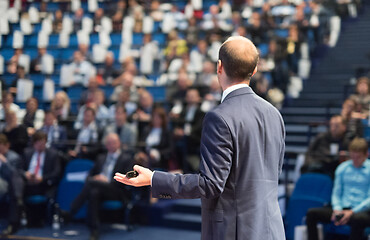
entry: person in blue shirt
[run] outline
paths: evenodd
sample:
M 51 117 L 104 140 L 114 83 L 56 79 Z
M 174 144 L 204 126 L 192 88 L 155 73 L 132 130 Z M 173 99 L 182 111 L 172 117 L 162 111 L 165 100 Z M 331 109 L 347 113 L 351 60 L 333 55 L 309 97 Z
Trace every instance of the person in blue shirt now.
M 334 222 L 335 226 L 347 225 L 351 226 L 350 240 L 359 240 L 364 239 L 364 229 L 370 225 L 370 159 L 367 159 L 368 155 L 368 145 L 365 139 L 361 138 L 356 138 L 350 143 L 349 148 L 350 160 L 344 162 L 339 165 L 335 172 L 335 177 L 331 203 L 331 207 L 315 208 L 308 209 L 306 220 L 308 235 L 308 240 L 314 240 L 318 239 L 318 235 L 316 226 L 318 222 L 325 223 Z

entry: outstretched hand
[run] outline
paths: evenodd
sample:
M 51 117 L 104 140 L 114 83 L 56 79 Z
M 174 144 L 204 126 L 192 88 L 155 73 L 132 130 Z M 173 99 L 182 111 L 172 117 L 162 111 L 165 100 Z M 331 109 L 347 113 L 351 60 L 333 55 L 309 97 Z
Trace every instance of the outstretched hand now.
M 137 171 L 139 175 L 137 177 L 133 178 L 127 178 L 125 174 L 120 173 L 116 172 L 114 178 L 115 180 L 124 184 L 133 186 L 138 187 L 151 185 L 152 175 L 153 177 L 153 172 L 149 169 L 142 167 L 138 165 L 136 165 L 132 168 L 136 171 Z

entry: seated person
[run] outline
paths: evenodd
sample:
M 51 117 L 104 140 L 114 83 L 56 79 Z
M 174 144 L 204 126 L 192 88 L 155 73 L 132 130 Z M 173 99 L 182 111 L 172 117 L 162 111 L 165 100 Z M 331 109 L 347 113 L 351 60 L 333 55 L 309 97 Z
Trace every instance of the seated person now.
M 140 93 L 139 97 L 139 101 L 138 106 L 136 110 L 131 116 L 131 121 L 137 123 L 138 129 L 138 136 L 140 140 L 142 137 L 143 132 L 146 126 L 148 126 L 151 120 L 151 117 L 152 111 L 154 107 L 154 102 L 153 97 L 148 91 L 144 90 Z
M 9 92 L 5 92 L 5 90 L 2 95 L 2 100 L 0 106 L 0 121 L 4 121 L 5 119 L 5 113 L 8 111 L 12 111 L 16 113 L 18 113 L 20 109 L 20 107 L 14 103 L 14 99 L 13 95 Z
M 346 135 L 346 123 L 340 115 L 336 115 L 331 118 L 330 121 L 329 131 L 318 135 L 310 144 L 306 154 L 305 162 L 301 169 L 301 173 L 310 172 L 318 172 L 322 173 L 327 174 L 332 177 L 334 176 L 334 172 L 339 163 L 346 158 L 347 154 L 348 147 L 349 141 L 350 141 Z
M 84 110 L 83 115 L 83 117 L 82 126 L 79 131 L 77 137 L 76 145 L 75 145 L 74 149 L 69 151 L 69 155 L 72 157 L 81 157 L 85 156 L 86 157 L 90 155 L 96 147 L 99 137 L 99 133 L 97 125 L 95 121 L 95 116 L 96 114 L 94 109 L 89 107 L 88 107 Z
M 123 150 L 132 149 L 136 146 L 137 136 L 137 131 L 134 127 L 134 126 L 127 122 L 127 114 L 124 106 L 122 105 L 115 105 L 115 117 L 114 122 L 109 125 L 105 128 L 105 132 L 104 135 L 106 136 L 110 133 L 117 133 L 120 138 Z
M 67 132 L 65 127 L 60 125 L 59 124 L 53 112 L 51 111 L 46 111 L 45 113 L 44 124 L 39 130 L 47 134 L 47 147 L 51 147 L 58 150 L 65 150 L 65 146 L 67 138 Z
M 116 87 L 115 87 L 113 92 L 109 99 L 112 101 L 118 101 L 118 97 L 120 92 L 124 90 L 126 90 L 130 91 L 130 99 L 128 100 L 135 102 L 137 101 L 139 97 L 138 94 L 138 90 L 136 86 L 134 84 L 134 79 L 135 75 L 128 71 L 124 71 L 120 76 L 116 78 L 114 82 Z
M 160 107 L 158 107 L 153 110 L 151 120 L 149 125 L 144 129 L 142 137 L 139 140 L 140 150 L 135 156 L 135 160 L 140 164 L 147 167 L 154 168 L 159 168 L 165 170 L 169 170 L 170 166 L 169 165 L 171 160 L 173 156 L 172 138 L 171 133 L 168 128 L 167 115 L 164 109 Z
M 56 187 L 60 177 L 61 171 L 59 158 L 57 152 L 51 148 L 46 148 L 47 139 L 47 135 L 41 131 L 36 131 L 32 138 L 32 147 L 25 150 L 23 161 L 23 176 L 25 179 L 25 195 L 46 195 L 49 197 L 53 197 L 55 193 Z
M 342 107 L 341 114 L 342 118 L 346 121 L 347 125 L 346 127 L 347 129 L 346 134 L 348 138 L 353 139 L 356 137 L 362 137 L 363 135 L 363 130 L 364 132 L 362 121 L 362 115 L 360 112 L 356 112 L 356 102 L 352 99 L 347 99 L 343 102 Z
M 106 200 L 117 200 L 121 201 L 125 204 L 127 204 L 130 196 L 128 189 L 117 182 L 113 180 L 114 172 L 127 172 L 131 170 L 133 166 L 132 155 L 121 149 L 121 144 L 119 137 L 116 133 L 109 133 L 105 139 L 105 146 L 107 153 L 98 156 L 93 167 L 90 171 L 83 188 L 79 195 L 74 200 L 71 204 L 70 213 L 61 213 L 68 218 L 76 214 L 86 201 L 88 202 L 88 214 L 89 218 L 87 220 L 91 232 L 90 239 L 98 239 L 99 227 L 99 211 L 101 203 Z
M 32 97 L 27 100 L 26 105 L 26 109 L 22 109 L 23 115 L 23 120 L 22 122 L 25 127 L 27 127 L 27 131 L 29 136 L 32 136 L 34 132 L 42 126 L 44 118 L 44 112 L 42 109 L 38 109 L 38 100 L 34 97 Z
M 80 96 L 79 105 L 82 106 L 89 102 L 93 96 L 94 92 L 98 89 L 99 89 L 99 85 L 98 81 L 97 76 L 91 76 L 88 83 L 87 89 L 82 92 Z
M 23 188 L 22 179 L 19 174 L 19 172 L 21 169 L 21 159 L 19 155 L 13 151 L 9 149 L 10 144 L 7 138 L 4 134 L 0 134 L 0 201 L 8 193 L 10 205 L 8 211 L 8 221 L 9 225 L 1 234 L 7 235 L 12 234 L 16 232 L 18 228 L 20 215 L 19 210 L 23 204 Z
M 31 65 L 30 69 L 31 73 L 38 73 L 51 74 L 50 70 L 53 70 L 53 68 L 51 69 L 47 69 L 51 67 L 48 67 L 47 64 L 52 64 L 53 67 L 54 63 L 54 59 L 51 55 L 47 53 L 47 49 L 43 47 L 39 47 L 41 48 L 38 48 L 38 54 L 36 58 L 31 61 Z
M 362 77 L 357 80 L 356 89 L 356 93 L 351 95 L 349 98 L 355 101 L 357 106 L 356 112 L 357 111 L 362 113 L 362 118 L 367 118 L 369 115 L 370 98 L 369 87 L 369 78 L 367 77 Z
M 94 66 L 89 62 L 88 62 L 80 51 L 75 51 L 73 57 L 73 61 L 70 65 L 70 69 L 73 73 L 73 79 L 70 83 L 70 85 L 77 85 L 75 84 L 82 85 L 86 87 L 87 87 L 89 78 L 94 75 L 95 75 L 96 71 Z
M 20 155 L 23 155 L 23 152 L 26 147 L 28 142 L 28 138 L 27 129 L 23 124 L 18 124 L 17 121 L 16 113 L 12 111 L 7 111 L 5 117 L 5 124 L 2 130 L 2 133 L 5 134 L 10 142 L 10 149 L 11 149 L 16 152 Z
M 350 240 L 359 240 L 364 239 L 364 229 L 370 225 L 370 191 L 370 160 L 367 159 L 368 153 L 368 145 L 365 139 L 359 138 L 355 138 L 350 144 L 349 148 L 350 156 L 350 160 L 344 162 L 339 165 L 335 172 L 335 178 L 332 196 L 332 207 L 314 208 L 308 210 L 306 220 L 308 235 L 308 240 L 314 240 L 318 239 L 317 227 L 317 223 L 328 223 L 333 222 L 337 226 L 349 224 L 351 227 Z
M 52 100 L 50 110 L 51 108 L 51 110 L 59 121 L 65 120 L 69 117 L 70 107 L 70 100 L 66 92 L 62 91 L 58 91 L 55 95 L 54 99 Z
M 110 85 L 113 81 L 113 79 L 117 78 L 119 75 L 119 70 L 115 68 L 114 64 L 114 60 L 115 61 L 113 52 L 110 51 L 106 53 L 104 64 L 101 68 L 98 69 L 98 75 L 100 75 L 103 79 L 105 83 Z
M 80 108 L 79 111 L 74 127 L 77 131 L 78 130 L 82 127 L 83 118 L 85 110 L 85 109 L 89 107 L 94 109 L 96 114 L 95 120 L 97 125 L 99 129 L 103 129 L 106 125 L 109 118 L 109 112 L 108 108 L 104 105 L 105 95 L 104 97 L 104 92 L 100 89 L 96 89 L 95 91 L 91 93 L 92 99 L 93 100 L 88 102 Z
M 27 207 L 27 198 L 36 195 L 41 195 L 46 197 L 48 201 L 55 198 L 58 183 L 61 177 L 61 162 L 58 153 L 53 148 L 46 148 L 47 136 L 44 132 L 38 131 L 32 136 L 32 147 L 26 149 L 23 158 L 23 168 L 21 172 L 24 182 L 24 198 Z M 35 215 L 36 208 L 27 208 L 26 210 L 31 218 L 40 220 L 41 219 L 39 214 L 44 214 L 38 212 Z M 33 223 L 35 222 L 31 221 L 29 222 Z
M 111 121 L 115 120 L 113 119 L 116 105 L 120 105 L 125 106 L 125 109 L 128 117 L 129 117 L 136 111 L 137 107 L 137 106 L 136 102 L 131 101 L 130 98 L 130 91 L 127 89 L 123 89 L 118 95 L 118 97 L 117 102 L 109 107 L 109 111 L 110 121 Z
M 203 118 L 205 114 L 200 107 L 201 98 L 197 89 L 192 88 L 187 91 L 185 102 L 186 102 L 182 109 L 179 113 L 171 114 L 173 122 L 174 128 L 174 135 L 176 143 L 176 150 L 179 156 L 183 157 L 182 161 L 184 171 L 197 171 L 199 166 L 200 161 L 199 156 L 201 134 Z

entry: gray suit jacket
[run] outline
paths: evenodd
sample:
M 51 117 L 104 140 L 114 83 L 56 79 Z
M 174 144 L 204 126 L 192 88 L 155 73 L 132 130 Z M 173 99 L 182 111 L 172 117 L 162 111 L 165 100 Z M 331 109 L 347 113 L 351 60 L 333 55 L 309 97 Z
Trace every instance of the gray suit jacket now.
M 278 203 L 278 178 L 282 168 L 285 145 L 285 130 L 282 118 L 277 109 L 254 93 L 250 87 L 235 90 L 226 97 L 223 103 L 207 114 L 204 120 L 201 144 L 201 165 L 199 174 L 174 175 L 167 173 L 156 171 L 153 176 L 152 183 L 152 191 L 153 197 L 175 198 L 202 198 L 202 240 L 233 240 L 237 239 L 250 240 L 281 240 L 285 239 L 284 229 L 281 214 Z

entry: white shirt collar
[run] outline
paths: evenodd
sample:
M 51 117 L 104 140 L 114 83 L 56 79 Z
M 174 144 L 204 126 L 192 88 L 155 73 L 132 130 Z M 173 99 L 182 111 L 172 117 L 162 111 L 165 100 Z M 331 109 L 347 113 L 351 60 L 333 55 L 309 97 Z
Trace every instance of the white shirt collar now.
M 249 87 L 249 85 L 244 83 L 240 83 L 240 84 L 233 85 L 229 87 L 225 90 L 223 92 L 221 100 L 221 104 L 223 102 L 227 95 L 236 90 L 241 88 L 248 87 Z

